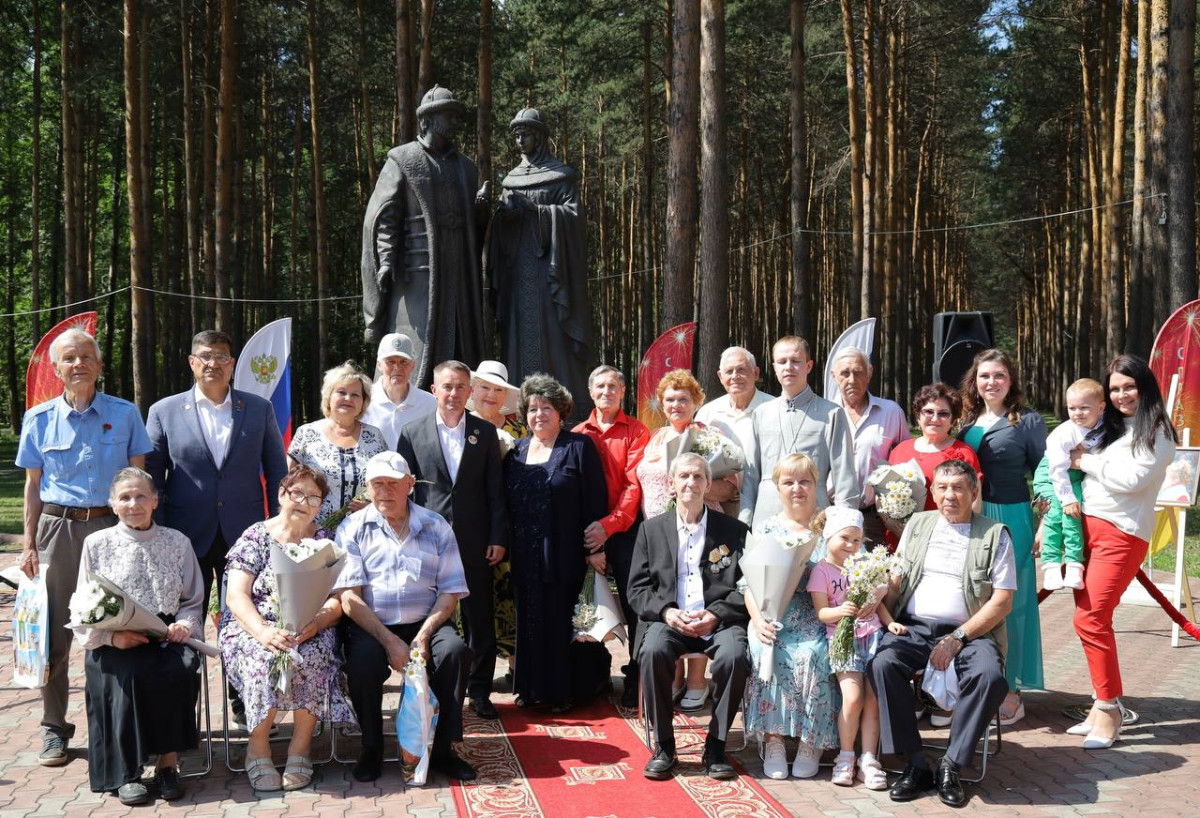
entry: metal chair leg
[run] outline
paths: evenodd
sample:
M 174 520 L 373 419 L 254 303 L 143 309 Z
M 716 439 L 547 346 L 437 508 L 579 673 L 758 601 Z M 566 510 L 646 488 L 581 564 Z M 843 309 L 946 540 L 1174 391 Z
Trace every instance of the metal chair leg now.
M 203 715 L 204 739 L 206 750 L 205 766 L 200 770 L 186 773 L 180 772 L 180 778 L 194 778 L 204 776 L 212 770 L 213 762 L 213 754 L 209 684 L 206 653 L 198 652 L 201 660 L 201 666 L 200 673 L 202 681 L 201 688 L 201 698 L 197 706 L 196 719 L 198 732 L 201 725 L 201 715 Z

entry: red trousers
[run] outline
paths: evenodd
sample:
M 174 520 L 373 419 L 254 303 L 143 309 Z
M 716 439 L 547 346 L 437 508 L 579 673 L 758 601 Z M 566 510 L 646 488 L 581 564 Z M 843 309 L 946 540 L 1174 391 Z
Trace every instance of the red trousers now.
M 1086 544 L 1086 558 L 1083 589 L 1074 591 L 1076 606 L 1074 625 L 1083 647 L 1096 698 L 1110 700 L 1122 695 L 1122 688 L 1115 636 L 1112 628 L 1113 615 L 1123 593 L 1134 578 L 1147 553 L 1149 542 L 1123 532 L 1111 523 L 1099 518 L 1085 515 L 1083 519 Z

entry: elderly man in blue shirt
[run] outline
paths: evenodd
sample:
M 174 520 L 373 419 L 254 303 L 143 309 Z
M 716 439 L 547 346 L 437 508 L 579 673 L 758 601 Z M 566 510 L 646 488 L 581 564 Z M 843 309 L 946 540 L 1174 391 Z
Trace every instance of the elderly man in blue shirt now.
M 63 394 L 28 411 L 24 418 L 15 465 L 26 470 L 24 494 L 24 545 L 20 565 L 26 575 L 33 578 L 42 567 L 49 601 L 49 680 L 41 690 L 43 704 L 41 766 L 60 766 L 68 761 L 67 746 L 75 727 L 67 721 L 69 653 L 72 635 L 66 628 L 69 599 L 76 586 L 83 542 L 88 535 L 117 523 L 108 502 L 110 485 L 117 472 L 128 466 L 144 467 L 145 455 L 153 449 L 139 412 L 132 403 L 97 391 L 96 386 L 102 367 L 101 352 L 93 336 L 80 329 L 68 329 L 54 340 L 49 351 L 56 375 L 64 384 Z
M 472 654 L 449 622 L 458 600 L 469 595 L 464 570 L 452 528 L 443 517 L 409 500 L 415 481 L 407 461 L 397 452 L 381 452 L 369 460 L 365 474 L 371 504 L 349 516 L 337 531 L 337 542 L 347 553 L 346 563 L 336 583 L 348 622 L 345 633 L 346 673 L 350 695 L 362 730 L 362 750 L 352 773 L 357 781 L 372 781 L 380 776 L 382 756 L 382 688 L 392 670 L 403 671 L 412 648 L 419 649 L 430 665 L 430 687 L 441 706 L 430 758 L 430 768 L 457 780 L 473 780 L 476 772 L 454 752 L 452 741 L 462 739 L 462 707 Z

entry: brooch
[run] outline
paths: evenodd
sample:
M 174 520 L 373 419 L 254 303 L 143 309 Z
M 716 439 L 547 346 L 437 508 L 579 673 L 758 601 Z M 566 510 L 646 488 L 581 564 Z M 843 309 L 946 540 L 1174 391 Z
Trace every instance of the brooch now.
M 478 440 L 477 436 L 473 434 L 467 438 L 467 439 L 470 444 L 476 444 Z
M 236 407 L 237 411 L 243 411 L 245 407 L 244 401 L 240 399 L 237 402 Z
M 732 561 L 730 554 L 730 550 L 727 545 L 723 544 L 718 547 L 713 549 L 708 555 L 709 569 L 714 574 L 718 573 L 731 565 Z
M 107 422 L 103 424 L 102 428 L 104 432 L 108 432 L 112 430 L 113 427 L 111 423 Z

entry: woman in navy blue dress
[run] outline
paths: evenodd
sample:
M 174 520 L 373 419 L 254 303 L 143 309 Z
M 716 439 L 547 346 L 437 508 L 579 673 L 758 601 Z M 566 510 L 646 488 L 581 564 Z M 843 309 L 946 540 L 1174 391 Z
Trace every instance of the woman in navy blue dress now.
M 602 573 L 605 568 L 603 549 L 590 555 L 584 546 L 584 529 L 607 514 L 607 495 L 601 461 L 590 437 L 565 430 L 564 423 L 574 409 L 571 394 L 549 375 L 537 374 L 527 377 L 521 387 L 521 412 L 532 434 L 520 440 L 505 462 L 505 477 L 509 509 L 512 580 L 516 598 L 517 630 L 514 684 L 518 706 L 549 705 L 554 713 L 566 712 L 574 705 L 574 691 L 580 688 L 571 654 L 573 612 L 589 564 Z

